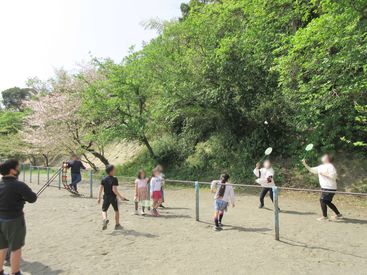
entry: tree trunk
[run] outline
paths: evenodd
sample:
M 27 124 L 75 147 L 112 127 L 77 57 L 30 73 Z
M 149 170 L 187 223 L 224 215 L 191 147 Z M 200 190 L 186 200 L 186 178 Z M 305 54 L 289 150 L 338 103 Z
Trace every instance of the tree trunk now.
M 42 154 L 42 155 L 44 158 L 44 163 L 47 168 L 49 165 L 49 159 L 47 155 L 46 154 Z
M 82 148 L 84 149 L 100 160 L 105 166 L 108 166 L 109 164 L 109 162 L 107 158 L 103 155 L 93 149 L 89 148 Z
M 86 161 L 92 169 L 96 172 L 98 171 L 98 167 L 91 161 L 90 161 L 86 155 L 87 154 L 82 153 L 84 154 L 82 154 Z
M 151 156 L 154 160 L 156 160 L 156 156 L 153 150 L 153 149 L 150 144 L 148 140 L 145 135 L 141 137 L 141 141 L 147 148 Z

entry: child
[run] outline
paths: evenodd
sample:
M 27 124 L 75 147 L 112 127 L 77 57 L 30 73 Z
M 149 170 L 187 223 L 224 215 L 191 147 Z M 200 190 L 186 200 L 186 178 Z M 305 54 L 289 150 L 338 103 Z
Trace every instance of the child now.
M 274 179 L 274 171 L 271 164 L 270 160 L 265 160 L 263 166 L 263 168 L 260 168 L 262 164 L 258 163 L 257 162 L 256 167 L 253 172 L 258 179 L 255 181 L 263 187 L 261 190 L 260 195 L 260 203 L 259 208 L 263 208 L 264 206 L 264 199 L 267 193 L 269 192 L 269 196 L 273 202 L 273 194 L 272 187 L 275 186 Z
M 135 215 L 138 215 L 138 206 L 139 202 L 142 204 L 141 215 L 145 215 L 145 207 L 149 206 L 148 185 L 147 186 L 149 178 L 146 178 L 144 170 L 140 170 L 138 174 L 137 178 L 135 181 Z
M 4 274 L 3 267 L 7 251 L 10 251 L 11 274 L 17 275 L 21 275 L 20 266 L 22 252 L 22 248 L 25 244 L 26 230 L 26 224 L 23 210 L 25 202 L 34 203 L 37 199 L 37 195 L 24 183 L 17 180 L 20 172 L 19 162 L 16 160 L 8 160 L 0 164 L 0 174 L 3 176 L 0 182 L 0 274 Z
M 234 191 L 232 185 L 228 182 L 229 178 L 230 178 L 228 174 L 222 174 L 220 178 L 220 182 L 214 183 L 212 181 L 212 192 L 214 189 L 214 185 L 218 185 L 220 187 L 218 187 L 214 198 L 215 200 L 215 207 L 214 205 L 215 210 L 214 219 L 215 225 L 214 230 L 218 231 L 222 230 L 222 227 L 221 220 L 225 211 L 227 211 L 227 209 L 229 201 L 232 203 L 232 207 L 235 207 L 235 200 Z
M 161 172 L 156 168 L 153 170 L 153 174 L 152 177 L 150 181 L 150 194 L 152 201 L 153 199 L 152 210 L 152 215 L 155 216 L 160 216 L 158 210 L 157 212 L 157 208 L 161 205 L 162 201 L 162 194 L 161 190 L 162 184 L 162 179 L 160 176 Z
M 161 208 L 165 208 L 166 207 L 162 204 L 165 202 L 164 191 L 164 186 L 165 182 L 164 178 L 165 176 L 163 172 L 163 167 L 161 165 L 157 165 L 156 168 L 159 172 L 160 173 L 159 177 L 160 177 L 162 181 L 161 182 L 161 190 L 162 198 L 162 202 L 159 207 Z
M 107 210 L 111 204 L 115 212 L 115 230 L 121 230 L 122 228 L 119 222 L 119 212 L 117 196 L 121 200 L 126 200 L 119 192 L 117 189 L 118 184 L 118 180 L 115 176 L 116 168 L 112 165 L 107 165 L 106 170 L 107 176 L 102 179 L 99 191 L 98 198 L 98 205 L 101 200 L 102 191 L 104 192 L 103 199 L 102 209 L 102 213 L 103 223 L 102 230 L 106 230 L 109 222 L 107 218 Z
M 322 217 L 317 220 L 322 221 L 328 221 L 327 210 L 327 206 L 334 211 L 335 215 L 332 219 L 337 220 L 342 219 L 342 216 L 336 206 L 332 202 L 335 193 L 329 193 L 328 191 L 337 191 L 337 181 L 336 183 L 337 176 L 337 172 L 333 164 L 332 165 L 333 159 L 330 154 L 324 154 L 321 159 L 322 164 L 316 167 L 309 167 L 304 159 L 301 161 L 307 170 L 314 174 L 318 174 L 319 179 L 319 183 L 323 192 L 321 193 L 320 202 L 322 213 Z

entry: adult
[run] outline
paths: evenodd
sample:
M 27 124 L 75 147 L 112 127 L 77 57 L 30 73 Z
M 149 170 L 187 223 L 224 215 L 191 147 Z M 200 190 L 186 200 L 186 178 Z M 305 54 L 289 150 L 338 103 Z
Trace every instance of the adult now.
M 316 167 L 309 167 L 305 160 L 301 160 L 306 169 L 312 173 L 318 175 L 319 179 L 319 183 L 321 187 L 322 191 L 320 199 L 320 203 L 322 212 L 322 217 L 317 220 L 321 221 L 325 221 L 329 220 L 327 214 L 327 206 L 334 211 L 335 215 L 333 218 L 334 220 L 338 220 L 342 218 L 342 216 L 336 206 L 332 202 L 333 198 L 337 189 L 337 181 L 336 183 L 337 176 L 337 172 L 333 164 L 333 158 L 330 154 L 326 154 L 321 157 L 322 164 Z
M 70 187 L 71 188 L 77 192 L 78 192 L 77 188 L 77 184 L 82 181 L 81 170 L 81 169 L 85 170 L 86 168 L 80 160 L 78 156 L 74 154 L 72 157 L 72 160 L 71 160 L 67 162 L 68 168 L 72 169 L 71 170 L 71 184 L 69 185 Z
M 18 181 L 19 169 L 19 162 L 16 160 L 8 160 L 1 164 L 0 165 L 0 174 L 3 176 L 0 182 L 0 270 L 1 268 L 0 275 L 4 274 L 3 267 L 5 258 L 8 250 L 11 251 L 10 259 L 11 267 L 11 274 L 20 275 L 20 265 L 22 248 L 25 244 L 26 228 L 24 214 L 23 210 L 25 202 L 34 203 L 37 199 L 37 195 L 23 182 Z

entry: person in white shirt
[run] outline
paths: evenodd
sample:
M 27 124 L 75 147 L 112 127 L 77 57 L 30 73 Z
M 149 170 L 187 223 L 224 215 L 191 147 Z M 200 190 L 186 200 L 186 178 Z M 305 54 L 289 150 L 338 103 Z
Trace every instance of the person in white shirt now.
M 214 229 L 217 231 L 222 230 L 221 224 L 219 224 L 219 220 L 220 216 L 223 217 L 224 210 L 225 211 L 227 211 L 228 203 L 231 202 L 233 208 L 234 206 L 235 208 L 235 200 L 234 191 L 232 185 L 228 182 L 229 178 L 230 178 L 228 174 L 222 174 L 220 178 L 220 181 L 213 181 L 211 185 L 211 188 L 212 192 L 216 192 L 214 197 L 215 201 L 214 207 L 215 211 L 214 218 L 215 225 Z
M 162 201 L 162 194 L 161 190 L 162 184 L 162 179 L 160 176 L 160 172 L 158 169 L 154 169 L 153 172 L 152 178 L 150 180 L 150 194 L 152 201 L 153 199 L 152 210 L 152 215 L 155 216 L 160 216 L 158 211 L 157 208 L 161 205 Z
M 330 154 L 324 154 L 321 159 L 322 164 L 316 167 L 310 167 L 303 158 L 302 162 L 307 170 L 314 174 L 317 174 L 319 178 L 319 183 L 323 192 L 321 193 L 320 202 L 322 213 L 322 217 L 317 220 L 323 221 L 328 220 L 327 211 L 327 206 L 334 211 L 335 215 L 333 219 L 337 220 L 343 218 L 336 206 L 332 202 L 335 193 L 331 193 L 327 191 L 335 192 L 337 189 L 337 181 L 336 183 L 337 175 L 337 171 L 332 163 L 333 159 Z
M 256 182 L 262 186 L 263 188 L 261 189 L 260 196 L 260 203 L 259 208 L 263 208 L 264 206 L 264 199 L 267 193 L 269 192 L 270 199 L 273 201 L 273 192 L 272 187 L 275 186 L 274 179 L 274 170 L 270 161 L 271 160 L 265 160 L 261 169 L 261 163 L 257 163 L 255 168 L 253 172 L 257 178 Z

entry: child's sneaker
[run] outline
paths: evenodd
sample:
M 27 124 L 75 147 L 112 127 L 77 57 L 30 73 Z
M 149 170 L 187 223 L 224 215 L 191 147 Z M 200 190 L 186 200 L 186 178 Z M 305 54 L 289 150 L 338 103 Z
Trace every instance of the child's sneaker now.
M 218 226 L 222 228 L 224 225 L 220 222 L 218 224 L 220 225 Z
M 219 226 L 214 226 L 214 229 L 215 231 L 219 231 L 224 230 Z
M 115 230 L 122 230 L 123 228 L 120 224 L 116 224 L 115 226 Z
M 139 213 L 143 216 L 145 216 L 147 214 L 143 211 L 142 211 Z
M 320 221 L 329 221 L 328 217 L 321 217 L 316 220 Z
M 265 206 L 262 204 L 261 204 L 257 207 L 260 209 L 261 209 Z
M 109 222 L 109 220 L 105 219 L 107 220 L 103 220 L 103 223 L 102 230 L 106 230 L 107 228 L 107 226 Z

